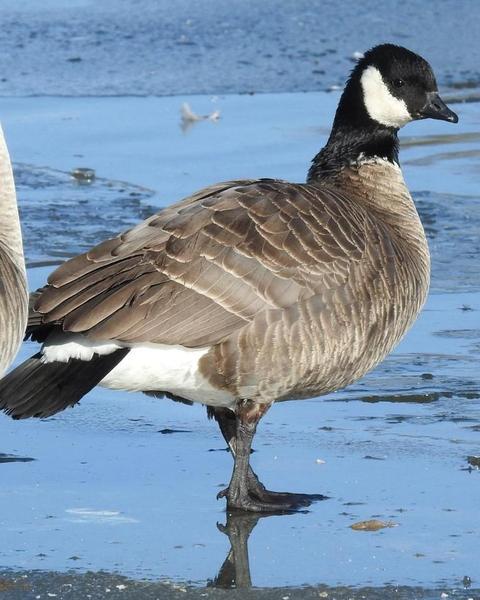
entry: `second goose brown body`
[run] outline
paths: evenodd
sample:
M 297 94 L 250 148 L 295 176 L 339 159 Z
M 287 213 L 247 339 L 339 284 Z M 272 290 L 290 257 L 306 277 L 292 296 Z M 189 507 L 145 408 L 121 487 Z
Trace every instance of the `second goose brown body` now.
M 213 185 L 162 211 L 128 231 L 63 264 L 51 275 L 47 286 L 36 293 L 27 333 L 44 344 L 41 352 L 12 372 L 0 386 L 0 407 L 14 417 L 47 416 L 74 404 L 96 384 L 116 389 L 135 390 L 208 405 L 235 457 L 235 469 L 226 493 L 229 508 L 259 511 L 288 510 L 309 504 L 315 497 L 266 491 L 249 466 L 250 449 L 257 422 L 274 402 L 315 396 L 346 386 L 378 364 L 403 336 L 420 311 L 428 291 L 430 262 L 425 233 L 397 162 L 397 129 L 408 121 L 428 116 L 453 121 L 457 118 L 439 99 L 432 71 L 423 59 L 403 48 L 387 45 L 371 49 L 355 68 L 340 101 L 330 139 L 324 149 L 315 157 L 306 184 L 297 184 L 271 179 L 235 181 Z
M 13 173 L 9 153 L 3 131 L 0 125 L 0 378 L 12 362 L 22 342 L 27 321 L 28 307 L 28 293 L 22 239 Z

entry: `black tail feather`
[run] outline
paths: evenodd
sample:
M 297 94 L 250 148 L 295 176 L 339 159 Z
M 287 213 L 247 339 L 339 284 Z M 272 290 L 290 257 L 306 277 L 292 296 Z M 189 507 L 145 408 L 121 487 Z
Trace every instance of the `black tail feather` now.
M 117 350 L 110 354 L 102 356 L 95 354 L 91 360 L 87 361 L 72 359 L 65 363 L 59 362 L 42 362 L 42 355 L 38 353 L 24 362 L 0 380 L 0 409 L 15 419 L 34 417 L 45 418 L 76 404 L 79 400 L 102 380 L 128 353 L 129 348 Z

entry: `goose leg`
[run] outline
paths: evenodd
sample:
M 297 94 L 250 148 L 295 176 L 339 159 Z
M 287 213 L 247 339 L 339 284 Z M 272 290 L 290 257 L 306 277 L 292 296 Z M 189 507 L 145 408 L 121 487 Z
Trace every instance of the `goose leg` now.
M 319 494 L 296 494 L 270 491 L 265 488 L 249 465 L 251 446 L 258 422 L 269 407 L 256 404 L 246 401 L 237 411 L 237 415 L 226 409 L 215 409 L 214 414 L 223 436 L 230 448 L 235 461 L 232 479 L 228 488 L 219 493 L 217 497 L 227 497 L 227 510 L 235 509 L 259 512 L 288 512 L 300 509 L 310 505 L 313 501 L 326 499 L 326 496 Z
M 223 437 L 228 445 L 233 457 L 235 457 L 236 451 L 236 437 L 237 419 L 235 415 L 230 409 L 218 408 L 214 410 L 214 416 L 218 424 Z M 258 496 L 258 492 L 265 489 L 249 464 L 247 479 L 248 479 L 248 486 L 251 492 Z M 226 497 L 228 489 L 228 487 L 217 495 L 217 498 Z

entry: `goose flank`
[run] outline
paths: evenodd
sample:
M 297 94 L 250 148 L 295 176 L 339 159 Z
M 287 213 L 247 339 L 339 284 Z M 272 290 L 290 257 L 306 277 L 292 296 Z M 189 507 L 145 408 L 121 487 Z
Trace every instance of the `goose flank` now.
M 212 185 L 157 213 L 132 229 L 61 265 L 32 299 L 27 335 L 42 345 L 40 351 L 0 381 L 0 408 L 15 418 L 46 417 L 75 404 L 96 385 L 206 404 L 209 416 L 214 417 L 235 458 L 230 486 L 218 495 L 226 497 L 228 509 L 262 512 L 292 511 L 324 496 L 271 492 L 263 486 L 249 465 L 250 450 L 257 424 L 274 402 L 316 396 L 347 386 L 383 360 L 414 322 L 427 297 L 431 262 L 423 228 L 398 163 L 398 129 L 413 120 L 427 118 L 457 122 L 457 116 L 441 101 L 432 69 L 424 59 L 403 47 L 386 44 L 370 49 L 356 65 L 341 97 L 328 142 L 313 160 L 305 184 L 269 179 L 231 181 Z

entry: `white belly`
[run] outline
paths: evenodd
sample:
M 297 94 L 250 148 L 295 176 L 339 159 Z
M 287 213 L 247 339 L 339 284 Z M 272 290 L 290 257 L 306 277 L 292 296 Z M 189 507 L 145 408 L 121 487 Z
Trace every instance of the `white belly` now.
M 133 391 L 165 391 L 194 402 L 199 402 L 214 406 L 234 406 L 235 398 L 230 392 L 213 387 L 199 371 L 198 364 L 200 359 L 208 352 L 209 348 L 191 349 L 178 345 L 174 346 L 155 344 L 133 346 L 127 356 L 99 383 L 103 387 Z
M 199 360 L 209 351 L 209 347 L 191 349 L 178 345 L 143 344 L 133 346 L 125 357 L 98 385 L 108 388 L 129 391 L 152 391 L 167 392 L 191 401 L 209 405 L 233 408 L 235 404 L 235 397 L 228 391 L 213 387 L 200 372 L 198 366 Z M 122 347 L 120 343 L 112 342 L 102 344 L 89 341 L 80 334 L 63 334 L 51 335 L 43 348 L 43 361 L 48 362 L 58 361 L 66 362 L 71 358 L 90 360 L 94 354 L 108 354 Z

